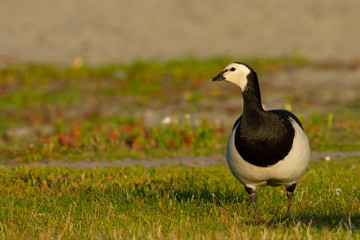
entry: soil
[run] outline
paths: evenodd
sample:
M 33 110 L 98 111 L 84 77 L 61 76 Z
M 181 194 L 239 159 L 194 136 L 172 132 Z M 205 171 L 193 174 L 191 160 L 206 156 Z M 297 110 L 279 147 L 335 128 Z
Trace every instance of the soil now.
M 337 1 L 333 0 L 305 0 L 296 3 L 285 0 L 270 1 L 262 0 L 253 1 L 239 0 L 218 1 L 214 0 L 173 0 L 169 1 L 155 0 L 139 1 L 109 0 L 105 2 L 94 0 L 64 0 L 60 1 L 38 0 L 26 1 L 2 0 L 0 4 L 0 63 L 4 64 L 14 62 L 35 62 L 69 64 L 77 57 L 83 58 L 87 63 L 96 64 L 119 62 L 131 62 L 138 59 L 170 59 L 189 56 L 206 57 L 229 55 L 239 58 L 250 57 L 278 56 L 286 54 L 300 53 L 315 60 L 325 60 L 332 59 L 339 60 L 360 59 L 360 33 L 358 25 L 360 21 L 360 1 L 354 0 Z
M 140 165 L 144 167 L 151 167 L 167 165 L 180 165 L 200 167 L 205 167 L 210 166 L 216 164 L 226 164 L 226 160 L 225 156 L 218 155 L 216 156 L 184 156 L 172 158 L 146 159 L 140 159 L 108 160 L 99 161 L 81 160 L 74 162 L 70 162 L 52 161 L 48 162 L 44 161 L 39 163 L 33 163 L 27 164 L 31 167 L 38 166 L 61 166 L 65 167 L 86 168 L 96 168 L 116 166 L 123 166 L 127 167 L 132 166 L 136 166 Z M 338 160 L 350 157 L 360 157 L 360 151 L 347 152 L 335 151 L 311 151 L 311 161 L 329 161 Z M 16 165 L 10 165 L 6 166 L 1 167 L 12 168 L 18 166 Z

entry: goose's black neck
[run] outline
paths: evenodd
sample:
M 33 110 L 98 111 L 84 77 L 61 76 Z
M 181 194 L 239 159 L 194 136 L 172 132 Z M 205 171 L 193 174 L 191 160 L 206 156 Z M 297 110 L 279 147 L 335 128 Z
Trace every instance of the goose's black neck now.
M 264 112 L 261 101 L 260 89 L 256 72 L 255 71 L 251 71 L 251 72 L 247 77 L 247 84 L 245 88 L 242 92 L 244 102 L 244 106 L 243 113 L 246 117 L 247 114 L 252 115 L 252 114 L 257 113 Z
M 247 83 L 242 92 L 244 103 L 244 107 L 242 116 L 237 121 L 234 139 L 235 147 L 240 156 L 250 164 L 261 167 L 265 167 L 273 165 L 284 159 L 288 154 L 292 148 L 295 131 L 291 121 L 288 119 L 297 119 L 294 115 L 284 110 L 278 110 L 266 111 L 262 108 L 259 83 L 256 73 L 253 69 L 249 67 L 250 71 L 247 77 Z

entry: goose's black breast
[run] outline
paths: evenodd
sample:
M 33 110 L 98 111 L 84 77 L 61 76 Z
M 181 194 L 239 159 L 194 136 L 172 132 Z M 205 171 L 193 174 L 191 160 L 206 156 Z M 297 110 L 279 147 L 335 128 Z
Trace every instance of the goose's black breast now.
M 241 117 L 238 120 L 239 124 L 235 133 L 235 146 L 238 152 L 244 160 L 256 166 L 263 167 L 274 165 L 286 157 L 290 151 L 292 147 L 295 131 L 288 117 L 292 117 L 301 127 L 299 120 L 290 112 L 283 110 L 274 110 L 265 112 L 261 115 L 248 117 L 247 118 Z

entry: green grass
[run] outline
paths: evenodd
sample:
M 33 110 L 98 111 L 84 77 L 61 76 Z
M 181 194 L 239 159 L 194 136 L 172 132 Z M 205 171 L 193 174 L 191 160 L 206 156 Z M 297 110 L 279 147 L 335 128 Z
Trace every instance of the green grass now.
M 360 239 L 360 157 L 331 162 L 312 162 L 295 191 L 292 212 L 295 221 L 285 220 L 286 206 L 286 196 L 283 188 L 262 187 L 258 189 L 258 206 L 261 219 L 257 224 L 249 198 L 243 187 L 235 180 L 225 164 L 211 167 L 164 166 L 151 168 L 135 167 L 118 167 L 91 169 L 81 169 L 54 167 L 39 167 L 31 168 L 24 166 L 12 169 L 0 169 L 0 236 L 4 239 L 151 239 L 307 239 Z
M 64 125 L 58 126 L 52 134 L 48 135 L 44 135 L 40 132 L 35 132 L 33 137 L 12 137 L 5 139 L 4 143 L 0 148 L 0 152 L 3 156 L 2 163 L 6 165 L 10 163 L 15 164 L 45 160 L 51 160 L 74 161 L 80 159 L 100 160 L 104 159 L 143 158 L 173 157 L 181 155 L 212 155 L 217 154 L 224 149 L 226 142 L 225 130 L 222 125 L 212 125 L 205 121 L 199 126 L 191 126 L 187 123 L 181 124 L 174 123 L 169 125 L 160 124 L 156 126 L 150 127 L 144 125 L 140 122 L 132 121 L 120 121 L 112 123 L 106 120 L 102 123 L 93 122 L 89 121 L 79 125 L 73 126 Z
M 331 112 L 327 114 L 317 114 L 311 113 L 308 118 L 303 120 L 303 125 L 306 133 L 309 139 L 312 150 L 325 151 L 325 150 L 352 151 L 356 151 L 360 149 L 360 128 L 358 127 L 360 122 L 360 117 L 359 113 L 343 112 L 333 113 Z

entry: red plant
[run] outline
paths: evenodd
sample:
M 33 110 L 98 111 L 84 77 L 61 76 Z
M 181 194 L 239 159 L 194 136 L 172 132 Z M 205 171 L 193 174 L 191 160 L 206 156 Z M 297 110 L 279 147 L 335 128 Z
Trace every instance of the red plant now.
M 59 144 L 63 146 L 67 146 L 74 147 L 76 144 L 76 138 L 65 134 L 64 133 L 60 133 L 59 138 Z

